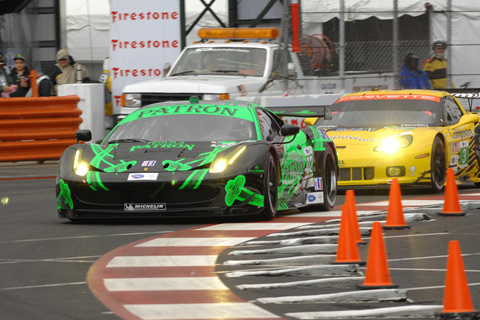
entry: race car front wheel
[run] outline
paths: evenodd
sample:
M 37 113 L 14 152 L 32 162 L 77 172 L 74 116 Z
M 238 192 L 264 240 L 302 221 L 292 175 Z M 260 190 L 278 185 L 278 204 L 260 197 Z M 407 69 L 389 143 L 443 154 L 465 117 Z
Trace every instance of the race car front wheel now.
M 438 136 L 434 140 L 432 147 L 431 164 L 431 188 L 430 188 L 433 193 L 440 193 L 443 189 L 446 177 L 446 166 L 445 149 L 443 141 Z
M 268 152 L 266 159 L 265 171 L 264 178 L 264 208 L 262 212 L 260 212 L 259 217 L 260 220 L 271 220 L 275 217 L 277 213 L 278 199 L 278 189 L 277 170 L 277 166 L 274 158 L 272 154 Z

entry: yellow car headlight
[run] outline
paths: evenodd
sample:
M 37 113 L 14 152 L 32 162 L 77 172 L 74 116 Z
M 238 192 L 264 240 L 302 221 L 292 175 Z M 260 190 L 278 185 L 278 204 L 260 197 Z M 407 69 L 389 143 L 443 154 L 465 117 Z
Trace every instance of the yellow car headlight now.
M 386 138 L 381 141 L 379 145 L 373 150 L 376 151 L 382 151 L 389 154 L 394 153 L 400 150 L 401 149 L 408 147 L 413 141 L 413 136 L 411 135 L 398 135 L 400 136 L 395 136 Z
M 90 167 L 89 164 L 81 160 L 81 150 L 76 150 L 73 166 L 74 173 L 79 176 L 84 176 L 90 171 Z
M 215 160 L 212 164 L 209 171 L 211 173 L 219 173 L 224 171 L 227 166 L 227 161 L 226 163 L 225 159 L 217 159 L 219 160 Z
M 212 173 L 218 173 L 222 172 L 230 165 L 235 162 L 236 159 L 244 152 L 247 147 L 246 146 L 242 146 L 240 147 L 239 147 L 233 152 L 231 157 L 227 158 L 219 158 L 212 162 L 209 172 Z

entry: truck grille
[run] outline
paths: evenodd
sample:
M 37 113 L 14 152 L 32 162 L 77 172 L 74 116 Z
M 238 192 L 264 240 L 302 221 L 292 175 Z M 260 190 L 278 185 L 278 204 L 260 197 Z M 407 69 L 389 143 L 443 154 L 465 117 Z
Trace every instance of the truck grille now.
M 199 96 L 200 99 L 202 99 L 202 95 L 201 97 L 198 93 L 142 93 L 142 107 L 150 104 L 168 101 L 189 101 L 190 97 L 193 96 Z
M 340 168 L 339 182 L 340 181 L 353 181 L 370 180 L 374 179 L 374 167 L 356 167 L 352 168 Z

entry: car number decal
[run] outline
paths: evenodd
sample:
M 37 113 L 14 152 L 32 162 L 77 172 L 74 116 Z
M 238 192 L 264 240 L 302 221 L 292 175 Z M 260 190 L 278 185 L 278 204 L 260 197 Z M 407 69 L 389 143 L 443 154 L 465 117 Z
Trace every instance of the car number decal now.
M 459 164 L 458 168 L 463 168 L 468 166 L 469 154 L 469 146 L 468 141 L 465 140 L 460 142 Z

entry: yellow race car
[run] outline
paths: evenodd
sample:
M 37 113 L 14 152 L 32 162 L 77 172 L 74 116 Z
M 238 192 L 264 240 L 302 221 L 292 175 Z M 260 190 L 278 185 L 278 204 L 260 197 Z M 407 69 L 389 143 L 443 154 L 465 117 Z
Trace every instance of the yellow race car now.
M 467 112 L 453 95 L 447 92 L 430 90 L 382 90 L 361 92 L 344 95 L 331 106 L 331 117 L 319 118 L 315 120 L 315 125 L 326 130 L 328 135 L 335 143 L 338 153 L 340 173 L 338 183 L 339 189 L 372 188 L 388 188 L 393 178 L 397 179 L 400 184 L 409 187 L 425 187 L 439 193 L 444 187 L 447 167 L 453 168 L 459 182 L 473 182 L 480 187 L 480 150 L 479 146 L 480 130 L 479 124 L 480 118 L 477 114 Z

